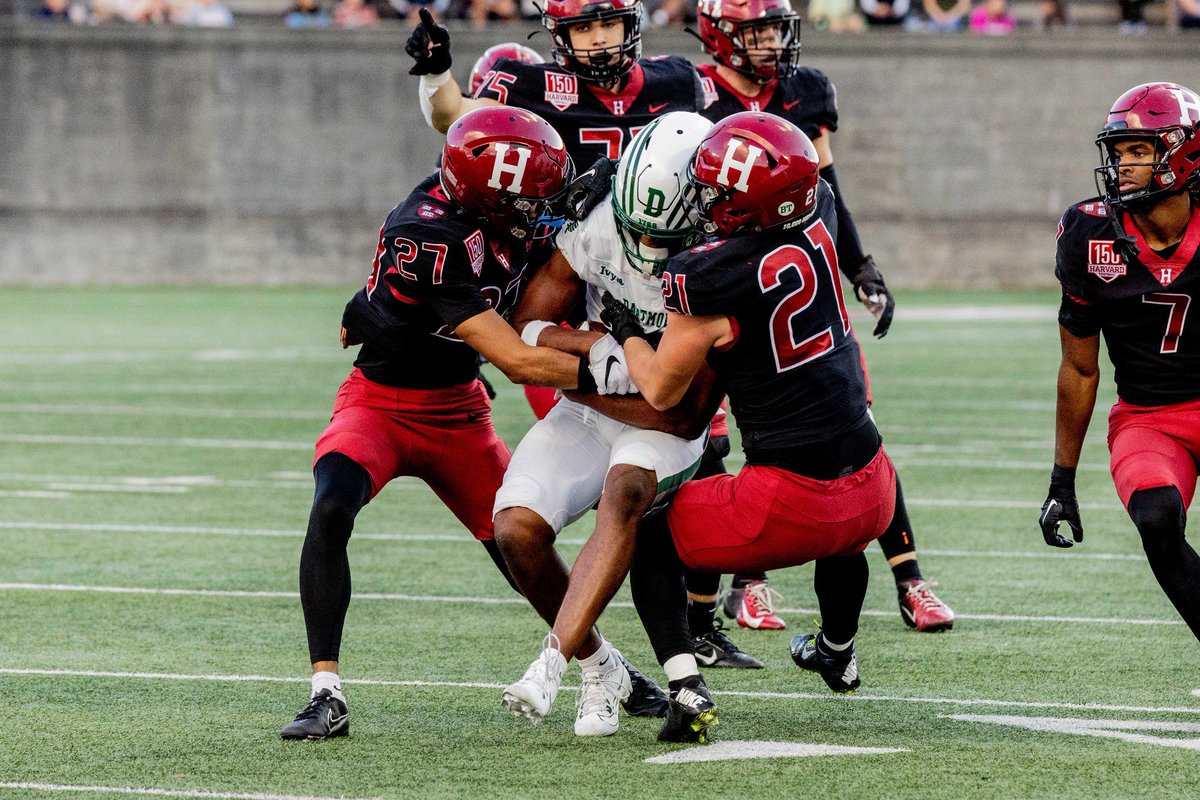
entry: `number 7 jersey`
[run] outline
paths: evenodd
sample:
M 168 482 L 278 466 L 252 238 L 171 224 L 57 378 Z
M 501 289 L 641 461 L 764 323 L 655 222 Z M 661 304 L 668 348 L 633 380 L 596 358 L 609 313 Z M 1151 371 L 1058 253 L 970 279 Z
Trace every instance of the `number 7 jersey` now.
M 728 316 L 735 340 L 709 355 L 709 361 L 726 388 L 748 458 L 753 460 L 755 451 L 771 451 L 828 441 L 858 426 L 867 412 L 866 391 L 859 350 L 841 291 L 835 248 L 836 224 L 833 194 L 823 180 L 818 186 L 817 212 L 802 224 L 774 227 L 758 234 L 737 236 L 704 244 L 671 259 L 664 274 L 663 290 L 668 311 L 697 316 Z
M 1060 221 L 1055 272 L 1064 292 L 1058 322 L 1076 337 L 1086 338 L 1102 333 L 1113 367 L 1118 394 L 1123 401 L 1140 406 L 1170 405 L 1200 399 L 1200 282 L 1200 209 L 1193 204 L 1191 219 L 1180 244 L 1159 253 L 1151 249 L 1129 217 L 1122 218 L 1122 230 L 1138 249 L 1137 257 L 1125 257 L 1115 243 L 1117 232 L 1107 206 L 1102 200 L 1094 199 L 1070 207 Z

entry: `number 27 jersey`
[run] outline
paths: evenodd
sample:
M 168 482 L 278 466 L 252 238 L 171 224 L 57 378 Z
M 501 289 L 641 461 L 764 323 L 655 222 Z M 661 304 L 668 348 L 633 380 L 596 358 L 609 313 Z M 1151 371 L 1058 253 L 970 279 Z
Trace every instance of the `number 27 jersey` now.
M 866 411 L 866 392 L 859 351 L 841 291 L 835 250 L 836 226 L 833 194 L 823 180 L 819 185 L 817 213 L 804 224 L 709 242 L 671 259 L 664 274 L 663 290 L 668 311 L 697 316 L 728 316 L 733 327 L 734 341 L 709 355 L 709 362 L 726 388 L 749 460 L 758 451 L 773 451 L 831 440 L 861 424 Z

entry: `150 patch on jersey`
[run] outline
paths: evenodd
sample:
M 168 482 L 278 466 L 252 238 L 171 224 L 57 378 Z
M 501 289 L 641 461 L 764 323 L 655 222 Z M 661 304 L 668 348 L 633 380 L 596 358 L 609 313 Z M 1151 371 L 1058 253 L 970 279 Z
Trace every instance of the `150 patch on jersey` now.
M 485 244 L 481 231 L 476 230 L 463 241 L 470 259 L 472 269 L 474 274 L 478 277 L 481 273 L 484 261 L 485 253 Z
M 564 111 L 579 102 L 577 76 L 557 72 L 547 71 L 545 75 L 545 92 L 544 97 L 545 101 L 560 111 Z
M 1088 272 L 1108 283 L 1126 274 L 1126 266 L 1120 256 L 1114 252 L 1111 240 L 1088 240 Z

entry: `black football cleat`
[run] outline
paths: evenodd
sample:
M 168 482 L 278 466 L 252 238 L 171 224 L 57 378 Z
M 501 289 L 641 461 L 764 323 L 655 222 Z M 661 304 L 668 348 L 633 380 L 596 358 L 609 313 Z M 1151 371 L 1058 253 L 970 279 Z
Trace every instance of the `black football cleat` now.
M 845 651 L 830 654 L 820 649 L 821 633 L 815 634 L 797 635 L 791 640 L 790 651 L 793 661 L 801 668 L 819 673 L 832 691 L 836 693 L 850 693 L 857 689 L 861 683 L 858 672 L 853 642 Z
M 737 669 L 761 669 L 764 665 L 760 660 L 746 653 L 730 640 L 724 631 L 724 622 L 719 619 L 714 619 L 714 625 L 710 631 L 694 637 L 694 649 L 697 662 L 703 667 L 715 667 Z
M 708 742 L 708 728 L 718 726 L 717 710 L 702 676 L 687 679 L 688 683 L 672 694 L 665 722 L 657 737 L 659 742 L 698 743 L 703 744 Z
M 310 702 L 291 722 L 284 726 L 280 733 L 281 738 L 288 740 L 320 740 L 348 735 L 348 711 L 345 703 L 332 695 L 328 689 L 322 689 Z
M 653 681 L 638 670 L 618 652 L 618 655 L 630 675 L 631 692 L 628 698 L 620 704 L 629 716 L 652 717 L 665 717 L 668 712 L 669 699 L 667 694 Z

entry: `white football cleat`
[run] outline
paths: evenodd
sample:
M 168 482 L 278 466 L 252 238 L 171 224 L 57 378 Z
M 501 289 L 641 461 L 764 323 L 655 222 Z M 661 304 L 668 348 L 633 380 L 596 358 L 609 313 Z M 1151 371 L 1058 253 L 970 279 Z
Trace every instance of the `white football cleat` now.
M 632 690 L 630 676 L 615 648 L 605 661 L 593 669 L 584 671 L 577 699 L 577 712 L 574 732 L 579 736 L 610 736 L 618 731 L 618 705 L 628 699 Z
M 504 691 L 502 703 L 514 716 L 529 718 L 535 725 L 539 725 L 550 712 L 557 694 L 567 663 L 560 651 L 547 643 L 538 658 L 533 661 L 521 679 L 507 687 Z

